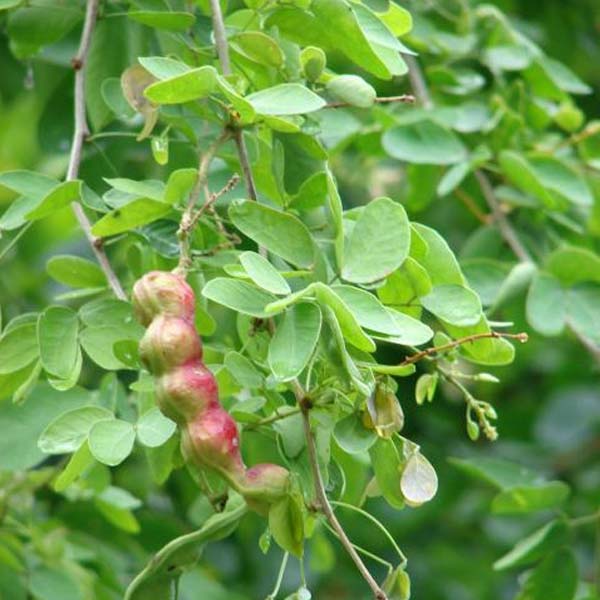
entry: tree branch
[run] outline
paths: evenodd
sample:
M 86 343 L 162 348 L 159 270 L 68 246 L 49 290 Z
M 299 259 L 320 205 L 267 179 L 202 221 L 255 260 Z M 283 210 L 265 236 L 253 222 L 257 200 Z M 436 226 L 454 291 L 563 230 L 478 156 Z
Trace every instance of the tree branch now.
M 446 344 L 440 346 L 428 348 L 408 357 L 397 366 L 406 366 L 417 362 L 433 354 L 449 350 L 461 345 L 473 342 L 480 339 L 491 338 L 500 338 L 515 339 L 523 343 L 528 342 L 528 334 L 523 332 L 515 334 L 492 331 L 475 334 L 454 340 Z
M 75 72 L 74 91 L 74 116 L 75 126 L 71 148 L 70 158 L 67 170 L 66 181 L 78 179 L 79 170 L 82 157 L 82 147 L 89 132 L 86 119 L 85 96 L 85 69 L 93 32 L 96 22 L 98 10 L 99 0 L 88 0 L 86 9 L 86 13 L 78 51 L 76 56 L 72 60 L 72 66 Z M 125 299 L 126 295 L 102 247 L 102 240 L 91 233 L 91 223 L 79 202 L 73 202 L 71 206 L 77 220 L 86 237 L 107 280 L 116 297 L 120 299 Z

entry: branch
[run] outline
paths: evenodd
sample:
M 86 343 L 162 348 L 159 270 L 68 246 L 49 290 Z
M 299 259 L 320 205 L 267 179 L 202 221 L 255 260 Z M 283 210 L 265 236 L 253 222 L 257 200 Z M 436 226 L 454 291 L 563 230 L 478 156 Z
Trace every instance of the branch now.
M 515 334 L 492 331 L 469 335 L 465 337 L 454 340 L 446 344 L 440 346 L 428 348 L 408 357 L 397 366 L 404 366 L 413 364 L 433 354 L 449 350 L 461 345 L 473 342 L 480 339 L 491 338 L 500 338 L 515 339 L 523 343 L 528 342 L 528 334 L 523 332 Z
M 214 140 L 204 153 L 200 157 L 196 180 L 192 189 L 190 192 L 187 205 L 182 215 L 177 234 L 180 246 L 180 257 L 176 272 L 185 273 L 191 265 L 191 251 L 189 237 L 199 216 L 195 217 L 194 213 L 196 205 L 202 190 L 207 181 L 210 165 L 219 148 L 231 135 L 230 130 L 224 130 L 218 138 Z M 209 198 L 205 204 L 209 202 Z
M 341 543 L 354 562 L 357 568 L 371 589 L 376 600 L 387 600 L 387 596 L 372 576 L 355 549 L 338 520 L 328 500 L 318 463 L 316 446 L 309 419 L 309 410 L 310 404 L 296 380 L 295 385 L 296 398 L 301 409 L 302 418 L 310 465 L 313 478 L 316 496 L 320 509 L 339 538 Z M 298 396 L 301 391 L 302 395 Z
M 492 186 L 486 174 L 479 169 L 474 172 L 482 193 L 490 209 L 502 236 L 513 252 L 521 262 L 532 262 L 531 256 L 525 247 L 521 242 L 501 208 Z
M 415 102 L 415 96 L 408 94 L 403 95 L 386 97 L 378 97 L 374 99 L 374 104 L 401 103 L 406 103 L 411 104 Z M 347 102 L 339 101 L 341 102 L 331 102 L 325 105 L 323 108 L 335 108 L 352 107 L 357 108 L 356 106 Z
M 224 22 L 219 0 L 210 0 L 213 28 L 217 53 L 223 74 L 227 76 L 231 74 L 231 65 L 228 44 L 226 37 Z M 258 197 L 247 150 L 243 136 L 243 132 L 239 129 L 235 129 L 234 134 L 234 138 L 238 153 L 240 165 L 243 173 L 249 199 L 256 201 Z
M 74 112 L 75 128 L 72 142 L 70 158 L 67 170 L 66 181 L 78 179 L 84 141 L 89 132 L 86 119 L 85 98 L 85 69 L 93 32 L 97 17 L 99 0 L 88 0 L 84 24 L 77 55 L 72 59 L 72 66 L 75 72 L 74 91 Z M 116 297 L 120 299 L 127 299 L 123 289 L 102 247 L 102 240 L 91 233 L 91 224 L 80 203 L 74 201 L 71 206 L 76 218 L 92 249 L 100 266 L 105 274 L 108 282 Z

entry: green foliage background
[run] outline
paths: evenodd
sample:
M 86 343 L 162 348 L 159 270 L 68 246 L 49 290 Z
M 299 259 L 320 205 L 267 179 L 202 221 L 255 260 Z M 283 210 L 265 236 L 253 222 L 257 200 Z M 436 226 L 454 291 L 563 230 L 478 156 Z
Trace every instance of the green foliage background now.
M 492 404 L 499 414 L 500 440 L 471 442 L 465 435 L 463 399 L 449 386 L 440 386 L 433 403 L 418 407 L 414 400 L 414 379 L 399 378 L 398 396 L 405 414 L 404 436 L 418 441 L 439 475 L 437 498 L 418 510 L 394 511 L 380 499 L 368 500 L 369 510 L 384 522 L 409 559 L 413 598 L 427 600 L 502 600 L 519 594 L 518 570 L 496 571 L 491 565 L 519 540 L 556 517 L 577 518 L 595 513 L 600 505 L 600 394 L 598 364 L 569 330 L 558 337 L 544 337 L 533 330 L 525 315 L 525 294 L 522 290 L 503 304 L 495 319 L 514 322 L 513 331 L 530 331 L 530 343 L 518 346 L 515 362 L 508 367 L 486 369 L 501 379 L 500 383 L 474 382 L 472 392 Z M 10 420 L 0 409 L 0 599 L 28 598 L 18 582 L 27 573 L 27 587 L 36 599 L 117 598 L 154 549 L 203 522 L 205 510 L 190 479 L 178 470 L 160 490 L 154 483 L 140 448 L 113 473 L 113 482 L 136 498 L 90 500 L 84 489 L 60 496 L 45 485 L 60 457 L 50 457 L 35 471 L 24 472 L 43 458 L 34 443 L 41 430 L 28 430 L 28 419 Z M 378 106 L 370 114 L 349 112 L 331 125 L 344 146 L 330 161 L 346 208 L 358 207 L 380 194 L 401 200 L 412 219 L 438 229 L 464 264 L 483 255 L 509 265 L 514 259 L 493 233 L 483 237 L 481 224 L 454 193 L 440 198 L 435 189 L 446 167 L 414 165 L 407 179 L 381 148 L 379 133 L 370 134 L 369 125 L 385 126 L 384 109 Z M 72 122 L 72 74 L 66 66 L 79 36 L 77 26 L 64 40 L 44 50 L 43 60 L 17 60 L 9 47 L 5 15 L 0 13 L 0 160 L 0 172 L 23 168 L 61 177 L 67 164 Z M 591 93 L 572 97 L 589 120 L 597 116 L 600 93 L 600 9 L 596 0 L 530 2 L 510 0 L 493 3 L 550 56 L 562 62 L 591 87 Z M 66 290 L 47 274 L 46 261 L 59 253 L 93 258 L 68 209 L 35 222 L 0 263 L 0 302 L 4 324 L 20 314 L 40 310 Z M 265 524 L 251 516 L 231 538 L 207 546 L 200 566 L 183 576 L 180 599 L 237 600 L 264 597 L 273 586 L 282 556 L 274 544 L 264 556 L 256 544 Z M 458 467 L 452 456 L 476 463 L 485 457 L 498 457 L 529 468 L 545 480 L 561 480 L 571 487 L 569 499 L 558 508 L 504 515 L 489 510 L 497 489 Z M 466 99 L 460 95 L 444 97 L 444 75 L 427 70 L 449 57 L 436 51 L 435 30 L 419 27 L 425 21 L 462 39 L 478 2 L 431 0 L 407 4 L 418 27 L 402 41 L 419 51 L 432 95 L 441 103 L 460 105 Z M 96 191 L 108 189 L 102 178 L 164 179 L 168 170 L 152 161 L 147 141 L 138 145 L 134 138 L 121 138 L 107 145 L 100 139 L 89 148 L 80 175 Z M 529 244 L 553 230 L 537 249 L 543 257 L 558 239 L 594 251 L 600 248 L 600 179 L 597 168 L 586 173 L 594 198 L 590 212 L 582 219 L 550 221 L 539 211 L 516 208 L 516 225 Z M 335 540 L 320 533 L 309 543 L 306 566 L 309 587 L 317 599 L 367 598 L 362 580 Z M 579 563 L 578 595 L 547 595 L 548 600 L 600 599 L 600 524 L 587 522 L 570 530 L 568 543 Z M 104 78 L 119 76 L 140 41 L 120 30 L 117 20 L 101 23 L 96 35 L 110 38 L 110 55 L 91 77 L 95 90 L 87 104 L 93 122 L 106 124 L 112 117 L 97 88 Z M 76 404 L 75 392 L 59 393 L 44 385 L 32 393 L 24 406 L 45 426 L 52 417 Z M 354 542 L 391 559 L 389 546 L 367 521 L 340 510 L 340 518 Z M 359 70 L 341 54 L 332 54 L 331 65 L 338 73 L 361 73 L 383 97 L 411 91 L 407 77 L 384 83 Z M 170 143 L 170 164 L 195 166 L 195 156 L 187 145 Z M 291 594 L 301 584 L 298 562 L 290 561 L 283 588 Z M 103 373 L 86 362 L 79 384 L 97 389 Z M 488 212 L 473 177 L 463 187 L 480 211 Z M 404 354 L 388 347 L 379 361 L 390 364 L 401 361 Z M 495 140 L 495 152 L 513 148 L 513 140 Z M 103 489 L 107 474 L 100 470 L 91 485 Z M 8 206 L 15 194 L 0 190 L 0 205 Z M 3 232 L 0 244 L 7 245 L 15 234 Z M 117 247 L 114 258 L 125 261 L 125 250 Z M 542 600 L 524 591 L 519 600 Z M 356 135 L 342 139 L 355 123 Z M 572 107 L 570 97 L 555 102 Z M 93 589 L 92 596 L 84 596 L 80 589 Z M 447 62 L 452 69 L 454 47 Z M 417 108 L 399 107 L 402 114 Z M 233 328 L 221 320 L 219 328 Z M 499 282 L 491 281 L 492 295 Z M 211 28 L 206 18 L 200 28 Z M 593 323 L 598 326 L 598 304 Z

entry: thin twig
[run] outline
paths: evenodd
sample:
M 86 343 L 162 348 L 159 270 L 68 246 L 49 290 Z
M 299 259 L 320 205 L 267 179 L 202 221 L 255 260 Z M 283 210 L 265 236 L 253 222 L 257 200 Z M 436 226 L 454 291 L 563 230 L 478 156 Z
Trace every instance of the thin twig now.
M 194 212 L 202 190 L 207 181 L 209 168 L 212 161 L 219 148 L 231 135 L 230 130 L 224 130 L 218 138 L 214 140 L 204 153 L 200 156 L 196 180 L 192 189 L 190 192 L 187 205 L 182 215 L 177 235 L 180 247 L 180 256 L 178 265 L 176 269 L 177 272 L 184 273 L 188 270 L 192 263 L 189 237 L 198 218 L 194 219 Z
M 85 70 L 92 37 L 97 17 L 99 0 L 88 0 L 84 24 L 78 51 L 72 61 L 72 65 L 75 72 L 74 91 L 74 116 L 75 126 L 72 143 L 69 163 L 66 176 L 66 180 L 74 180 L 78 178 L 83 145 L 89 132 L 87 124 L 85 104 Z M 127 298 L 102 246 L 102 240 L 91 233 L 91 223 L 79 202 L 73 202 L 71 206 L 76 218 L 88 241 L 94 253 L 99 264 L 106 276 L 108 283 L 119 300 Z
M 493 331 L 489 331 L 470 335 L 453 341 L 443 345 L 435 347 L 431 347 L 417 353 L 408 357 L 397 366 L 404 366 L 413 364 L 433 354 L 453 349 L 458 346 L 473 342 L 477 340 L 488 338 L 500 338 L 515 339 L 523 343 L 528 341 L 528 334 L 523 332 L 515 334 Z
M 387 596 L 373 577 L 358 554 L 354 546 L 347 536 L 343 528 L 339 522 L 328 500 L 318 463 L 316 447 L 314 437 L 310 426 L 308 402 L 305 397 L 297 398 L 299 406 L 300 404 L 306 442 L 308 451 L 308 456 L 315 487 L 316 498 L 319 504 L 319 508 L 323 513 L 336 533 L 341 543 L 354 562 L 357 568 L 371 589 L 376 600 L 387 600 Z
M 482 170 L 478 169 L 474 173 L 484 197 L 490 209 L 502 236 L 513 252 L 521 262 L 532 262 L 531 255 L 519 239 L 503 211 L 497 199 L 493 188 L 487 176 Z
M 235 173 L 222 189 L 217 192 L 210 193 L 205 182 L 203 187 L 205 192 L 205 202 L 191 215 L 191 228 L 193 229 L 204 212 L 211 212 L 215 215 L 214 207 L 214 203 L 223 195 L 234 189 L 239 181 L 239 176 Z
M 404 94 L 402 95 L 386 97 L 378 97 L 374 99 L 374 104 L 400 103 L 404 103 L 411 104 L 415 102 L 415 97 L 411 94 Z M 331 102 L 326 104 L 323 108 L 338 108 L 351 107 L 358 108 L 353 104 L 346 102 L 340 101 L 338 102 Z

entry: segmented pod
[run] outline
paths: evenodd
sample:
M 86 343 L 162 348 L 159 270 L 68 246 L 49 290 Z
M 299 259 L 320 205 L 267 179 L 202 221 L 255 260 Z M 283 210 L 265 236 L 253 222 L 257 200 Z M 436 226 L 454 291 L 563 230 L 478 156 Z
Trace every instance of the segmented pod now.
M 178 424 L 181 430 L 182 451 L 186 460 L 200 468 L 216 471 L 237 491 L 244 496 L 249 506 L 261 514 L 267 514 L 270 505 L 286 493 L 289 482 L 289 472 L 282 467 L 272 464 L 259 464 L 247 470 L 241 457 L 239 432 L 235 421 L 219 403 L 217 381 L 202 361 L 202 343 L 194 325 L 195 297 L 192 289 L 181 276 L 169 272 L 155 271 L 145 274 L 133 287 L 133 303 L 136 316 L 147 329 L 140 343 L 140 356 L 143 363 L 156 378 L 156 399 L 161 412 Z

